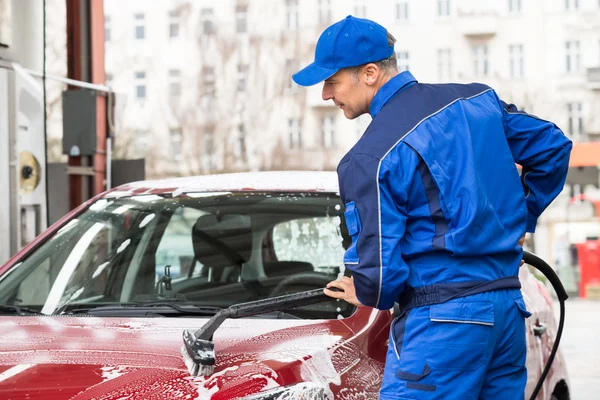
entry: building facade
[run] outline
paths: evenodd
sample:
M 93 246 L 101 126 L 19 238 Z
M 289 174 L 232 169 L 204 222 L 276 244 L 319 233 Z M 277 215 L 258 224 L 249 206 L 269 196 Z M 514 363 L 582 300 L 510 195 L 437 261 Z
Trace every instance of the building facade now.
M 367 115 L 349 122 L 334 105 L 321 100 L 321 87 L 300 88 L 291 82 L 291 74 L 312 60 L 317 37 L 325 27 L 349 14 L 379 21 L 397 38 L 396 50 L 400 69 L 409 69 L 421 82 L 482 82 L 494 87 L 502 98 L 529 112 L 554 121 L 576 142 L 600 140 L 600 5 L 596 0 L 262 0 L 127 1 L 105 0 L 106 28 L 106 66 L 109 84 L 119 93 L 116 146 L 123 155 L 147 157 L 150 177 L 246 170 L 277 169 L 332 169 L 365 129 L 371 118 Z

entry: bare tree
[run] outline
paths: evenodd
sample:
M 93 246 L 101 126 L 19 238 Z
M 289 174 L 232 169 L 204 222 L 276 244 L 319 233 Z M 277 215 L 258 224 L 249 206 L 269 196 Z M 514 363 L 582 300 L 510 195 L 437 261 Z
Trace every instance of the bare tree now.
M 264 160 L 274 152 L 282 155 L 280 164 L 285 163 L 286 149 L 281 140 L 281 132 L 274 132 L 273 116 L 284 100 L 296 103 L 300 112 L 298 117 L 303 117 L 305 97 L 304 90 L 294 93 L 289 90 L 291 74 L 286 63 L 289 58 L 301 60 L 314 49 L 311 45 L 301 44 L 297 35 L 282 33 L 278 36 L 251 34 L 247 38 L 208 31 L 197 34 L 197 48 L 200 60 L 197 69 L 195 90 L 191 97 L 182 94 L 181 99 L 167 99 L 161 110 L 173 116 L 178 122 L 182 130 L 185 153 L 179 171 L 183 174 L 219 173 L 264 169 Z M 265 63 L 275 63 L 280 73 L 266 77 L 264 71 L 273 70 L 272 66 L 267 67 Z M 167 163 L 169 154 L 163 154 L 162 160 Z

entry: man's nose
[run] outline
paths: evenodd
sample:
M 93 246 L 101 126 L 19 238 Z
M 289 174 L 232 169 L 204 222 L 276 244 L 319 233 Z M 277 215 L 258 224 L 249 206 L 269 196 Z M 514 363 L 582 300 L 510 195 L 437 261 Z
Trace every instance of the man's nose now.
M 329 100 L 333 98 L 329 83 L 324 83 L 322 91 L 322 97 L 325 101 Z

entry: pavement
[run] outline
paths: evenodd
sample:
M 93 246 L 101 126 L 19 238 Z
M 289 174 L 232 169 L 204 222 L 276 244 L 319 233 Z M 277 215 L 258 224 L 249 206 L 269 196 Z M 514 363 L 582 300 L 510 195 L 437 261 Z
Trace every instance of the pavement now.
M 575 297 L 570 297 L 565 304 L 565 325 L 560 345 L 567 364 L 571 387 L 571 400 L 600 400 L 600 300 L 587 300 Z M 557 302 L 554 306 L 558 319 L 559 306 Z

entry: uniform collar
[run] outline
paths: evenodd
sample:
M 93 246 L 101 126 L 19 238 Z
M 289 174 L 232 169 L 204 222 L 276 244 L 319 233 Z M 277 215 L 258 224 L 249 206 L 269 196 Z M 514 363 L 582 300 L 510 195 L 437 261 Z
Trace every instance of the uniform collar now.
M 414 76 L 408 71 L 404 71 L 392 78 L 379 89 L 371 102 L 369 111 L 372 118 L 375 118 L 384 106 L 388 102 L 399 93 L 403 90 L 418 82 L 417 81 Z

